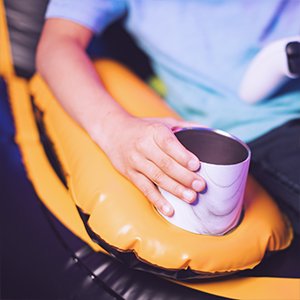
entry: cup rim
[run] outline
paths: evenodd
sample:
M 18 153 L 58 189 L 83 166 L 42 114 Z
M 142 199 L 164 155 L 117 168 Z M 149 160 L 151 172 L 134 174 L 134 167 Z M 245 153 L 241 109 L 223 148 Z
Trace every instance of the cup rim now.
M 220 129 L 211 128 L 207 127 L 182 127 L 184 128 L 180 128 L 175 131 L 174 130 L 174 134 L 178 132 L 193 130 L 198 131 L 206 131 L 213 132 L 217 134 L 221 135 L 234 140 L 240 144 L 246 149 L 247 153 L 247 158 L 241 162 L 237 163 L 238 164 L 246 161 L 250 159 L 251 155 L 251 151 L 248 145 L 240 139 L 232 134 Z

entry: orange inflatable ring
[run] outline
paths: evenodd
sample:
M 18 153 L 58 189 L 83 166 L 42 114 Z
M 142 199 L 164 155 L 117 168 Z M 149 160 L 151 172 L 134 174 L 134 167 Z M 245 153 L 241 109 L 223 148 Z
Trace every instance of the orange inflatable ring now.
M 269 196 L 252 178 L 248 179 L 244 209 L 244 216 L 240 225 L 230 233 L 220 237 L 199 235 L 182 230 L 170 224 L 162 218 L 137 188 L 115 170 L 105 155 L 79 126 L 66 114 L 52 95 L 40 76 L 36 75 L 30 83 L 30 89 L 36 109 L 40 112 L 47 135 L 51 141 L 64 173 L 69 191 L 80 212 L 90 235 L 103 249 L 136 268 L 160 274 L 175 279 L 182 279 L 214 277 L 254 267 L 260 262 L 266 253 L 283 249 L 291 243 L 292 231 L 287 221 Z M 98 61 L 95 65 L 104 84 L 113 97 L 132 114 L 142 117 L 178 117 L 156 94 L 128 70 L 115 62 L 106 60 Z

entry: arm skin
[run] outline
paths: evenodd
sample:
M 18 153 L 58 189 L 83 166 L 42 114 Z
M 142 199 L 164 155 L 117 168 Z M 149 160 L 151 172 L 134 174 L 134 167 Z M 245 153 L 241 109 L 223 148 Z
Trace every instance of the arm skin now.
M 39 72 L 46 81 L 54 94 L 64 108 L 87 132 L 96 143 L 101 147 L 117 170 L 135 184 L 154 205 L 164 214 L 170 216 L 174 213 L 173 208 L 162 196 L 157 189 L 156 185 L 172 193 L 183 200 L 190 203 L 196 199 L 196 192 L 203 190 L 205 186 L 203 179 L 193 172 L 199 168 L 200 164 L 198 159 L 178 142 L 172 131 L 172 127 L 186 127 L 192 124 L 168 118 L 162 119 L 141 119 L 128 114 L 105 90 L 98 75 L 95 70 L 91 61 L 86 54 L 85 50 L 93 34 L 89 29 L 70 21 L 59 19 L 48 19 L 45 24 L 38 47 L 37 56 L 37 68 Z M 116 127 L 126 129 L 121 133 L 114 131 Z

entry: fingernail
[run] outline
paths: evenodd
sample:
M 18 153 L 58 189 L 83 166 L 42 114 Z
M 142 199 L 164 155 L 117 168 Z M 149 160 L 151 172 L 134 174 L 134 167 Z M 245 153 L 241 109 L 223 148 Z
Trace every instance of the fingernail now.
M 169 215 L 172 210 L 170 206 L 166 205 L 163 205 L 162 208 L 164 214 Z
M 191 159 L 188 163 L 188 168 L 193 171 L 194 171 L 198 170 L 200 166 L 200 162 L 198 160 L 193 159 L 192 161 Z
M 202 181 L 198 180 L 194 180 L 192 183 L 192 188 L 197 192 L 199 192 L 204 189 L 205 185 Z
M 185 190 L 183 193 L 183 198 L 189 202 L 192 202 L 194 199 L 195 193 L 193 191 L 189 190 Z

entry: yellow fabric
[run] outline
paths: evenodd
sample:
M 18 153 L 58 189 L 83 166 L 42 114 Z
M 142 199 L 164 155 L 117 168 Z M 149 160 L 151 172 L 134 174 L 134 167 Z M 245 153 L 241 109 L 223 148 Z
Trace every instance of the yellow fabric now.
M 96 251 L 106 252 L 90 239 L 87 233 L 72 199 L 68 192 L 57 177 L 49 162 L 41 144 L 38 131 L 33 114 L 30 99 L 27 80 L 15 76 L 12 60 L 6 17 L 3 0 L 0 0 L 0 76 L 4 76 L 7 81 L 11 107 L 14 117 L 14 123 L 16 131 L 15 141 L 20 145 L 23 161 L 27 169 L 27 174 L 32 182 L 39 197 L 52 213 L 68 228 L 75 234 L 92 247 Z
M 6 77 L 10 76 L 14 74 L 14 70 L 13 70 L 11 53 L 10 48 L 9 38 L 9 34 L 7 28 L 6 17 L 3 0 L 0 0 L 0 75 Z
M 234 231 L 222 237 L 196 235 L 180 229 L 170 224 L 160 216 L 145 198 L 140 191 L 114 169 L 105 155 L 91 140 L 88 136 L 62 109 L 53 97 L 40 77 L 36 76 L 31 83 L 31 89 L 36 103 L 44 113 L 44 119 L 48 133 L 55 145 L 55 149 L 67 175 L 67 180 L 70 191 L 75 202 L 84 212 L 90 215 L 89 224 L 93 231 L 109 244 L 121 250 L 133 250 L 141 260 L 167 269 L 181 269 L 189 267 L 194 271 L 214 273 L 240 270 L 254 267 L 260 262 L 267 250 L 272 251 L 286 248 L 290 244 L 292 237 L 292 231 L 269 196 L 251 177 L 248 182 L 245 203 L 245 213 L 242 222 Z M 95 64 L 104 84 L 113 97 L 134 115 L 143 116 L 177 116 L 160 99 L 157 95 L 126 69 L 112 61 L 102 61 Z
M 28 178 L 31 180 L 40 199 L 55 216 L 68 228 L 75 234 L 92 247 L 94 250 L 99 251 L 101 248 L 91 240 L 87 233 L 72 199 L 67 191 L 56 175 L 49 162 L 41 144 L 36 124 L 33 115 L 27 81 L 23 79 L 15 77 L 11 77 L 8 82 L 8 87 L 10 98 L 10 102 L 14 117 L 16 132 L 15 140 L 20 147 L 23 163 L 26 165 Z

